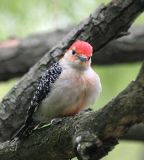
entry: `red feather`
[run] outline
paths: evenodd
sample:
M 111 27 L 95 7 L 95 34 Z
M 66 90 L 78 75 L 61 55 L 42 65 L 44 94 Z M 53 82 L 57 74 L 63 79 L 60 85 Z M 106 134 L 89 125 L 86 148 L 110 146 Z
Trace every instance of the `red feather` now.
M 75 49 L 78 54 L 82 54 L 88 57 L 91 57 L 92 56 L 93 48 L 89 43 L 84 41 L 78 40 L 77 41 L 73 43 L 69 49 Z

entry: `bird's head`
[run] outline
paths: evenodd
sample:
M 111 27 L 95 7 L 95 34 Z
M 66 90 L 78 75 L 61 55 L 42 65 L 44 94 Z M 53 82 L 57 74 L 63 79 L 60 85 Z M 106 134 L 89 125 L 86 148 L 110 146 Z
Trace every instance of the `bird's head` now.
M 79 40 L 78 40 L 74 42 L 70 47 L 66 53 L 64 57 L 68 63 L 69 64 L 73 67 L 76 68 L 83 69 L 81 70 L 89 68 L 91 63 L 91 58 L 93 50 L 92 46 L 87 42 Z

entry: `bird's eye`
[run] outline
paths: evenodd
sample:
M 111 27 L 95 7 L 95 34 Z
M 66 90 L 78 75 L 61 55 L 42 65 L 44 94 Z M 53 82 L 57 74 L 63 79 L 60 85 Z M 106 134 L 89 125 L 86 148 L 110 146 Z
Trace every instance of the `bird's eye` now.
M 72 55 L 75 55 L 76 53 L 76 51 L 74 50 L 72 50 Z
M 92 58 L 90 57 L 87 59 L 90 60 Z

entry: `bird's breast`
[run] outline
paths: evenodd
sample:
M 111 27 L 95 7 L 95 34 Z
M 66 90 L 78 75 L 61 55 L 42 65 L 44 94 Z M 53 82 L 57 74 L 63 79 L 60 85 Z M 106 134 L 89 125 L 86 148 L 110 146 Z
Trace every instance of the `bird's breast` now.
M 63 90 L 65 102 L 67 104 L 63 105 L 63 114 L 66 115 L 73 115 L 83 109 L 83 108 L 90 107 L 90 105 L 94 104 L 95 101 L 100 92 L 101 88 L 100 80 L 97 74 L 91 69 L 85 72 L 75 72 L 75 70 L 73 70 L 65 71 L 60 77 L 60 81 L 58 82 L 62 83 L 57 85 L 60 86 L 64 86 L 60 89 Z
M 100 83 L 99 77 L 91 70 L 87 72 L 80 73 L 70 69 L 68 70 L 64 70 L 59 77 L 59 78 L 54 84 L 49 95 L 45 98 L 41 104 L 40 109 L 41 117 L 49 117 L 51 118 L 64 116 L 73 115 L 75 114 L 84 108 L 88 107 L 94 103 L 96 99 L 96 98 L 99 94 L 101 86 Z

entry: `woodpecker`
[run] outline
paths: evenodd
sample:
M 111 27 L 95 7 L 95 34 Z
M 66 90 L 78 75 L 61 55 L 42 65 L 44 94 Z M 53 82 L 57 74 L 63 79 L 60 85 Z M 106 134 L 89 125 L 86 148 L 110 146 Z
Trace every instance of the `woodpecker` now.
M 96 99 L 99 95 L 101 91 L 101 84 L 99 76 L 94 71 L 91 67 L 91 60 L 93 49 L 91 45 L 87 42 L 80 40 L 76 40 L 71 46 L 64 55 L 59 61 L 54 63 L 48 70 L 46 70 L 37 83 L 37 87 L 32 98 L 31 102 L 24 125 L 20 129 L 13 137 L 20 137 L 26 133 L 31 127 L 34 122 L 43 123 L 47 123 L 50 119 L 61 117 L 74 115 L 80 111 L 94 104 Z

